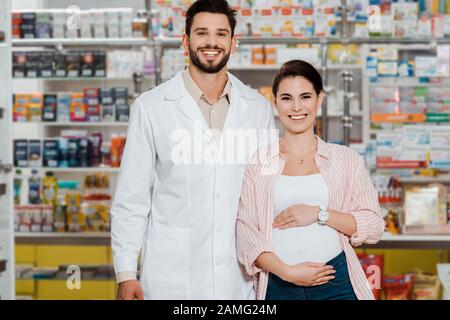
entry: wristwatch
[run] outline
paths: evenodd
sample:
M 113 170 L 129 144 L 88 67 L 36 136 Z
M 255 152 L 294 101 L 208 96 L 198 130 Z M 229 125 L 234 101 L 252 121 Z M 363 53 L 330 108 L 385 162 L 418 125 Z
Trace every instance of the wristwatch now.
M 322 206 L 320 206 L 320 209 L 318 215 L 318 224 L 321 225 L 326 225 L 327 222 L 329 218 L 329 212 L 328 212 L 326 207 Z

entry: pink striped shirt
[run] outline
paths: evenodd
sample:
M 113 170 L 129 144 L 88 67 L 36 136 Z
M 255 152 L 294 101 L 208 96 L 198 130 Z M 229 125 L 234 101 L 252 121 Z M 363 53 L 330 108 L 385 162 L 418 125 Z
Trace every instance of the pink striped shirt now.
M 381 239 L 385 226 L 383 219 L 380 214 L 377 192 L 365 168 L 363 159 L 354 151 L 348 147 L 327 143 L 318 137 L 318 149 L 315 155 L 315 162 L 327 185 L 329 193 L 329 201 L 328 208 L 352 214 L 356 220 L 357 232 L 350 237 L 339 232 L 340 243 L 346 256 L 350 280 L 358 300 L 370 300 L 374 299 L 370 286 L 360 263 L 352 246 L 358 246 L 362 244 L 375 244 Z M 268 281 L 268 272 L 262 270 L 255 266 L 254 262 L 261 253 L 273 251 L 271 245 L 273 214 L 273 205 L 272 194 L 275 183 L 283 171 L 285 161 L 278 150 L 278 142 L 269 147 L 258 151 L 252 158 L 245 171 L 236 227 L 236 240 L 238 259 L 245 267 L 247 273 L 252 276 L 257 299 L 261 300 L 265 298 Z

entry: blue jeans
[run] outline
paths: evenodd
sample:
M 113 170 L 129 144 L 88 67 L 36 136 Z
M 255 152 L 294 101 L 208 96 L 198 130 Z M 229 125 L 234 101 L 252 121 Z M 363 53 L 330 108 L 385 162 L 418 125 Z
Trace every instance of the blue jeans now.
M 299 286 L 285 281 L 271 273 L 269 275 L 269 281 L 265 300 L 357 300 L 349 277 L 345 253 L 341 252 L 340 254 L 328 262 L 327 265 L 332 265 L 336 271 L 334 279 L 325 284 L 311 287 Z

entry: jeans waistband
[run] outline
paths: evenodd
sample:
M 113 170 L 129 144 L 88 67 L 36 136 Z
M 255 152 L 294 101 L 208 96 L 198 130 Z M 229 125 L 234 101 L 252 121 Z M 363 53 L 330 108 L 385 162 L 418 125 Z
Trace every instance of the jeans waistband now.
M 332 259 L 325 264 L 330 265 L 334 265 L 340 263 L 338 262 L 346 261 L 346 256 L 344 251 L 342 251 L 342 252 Z

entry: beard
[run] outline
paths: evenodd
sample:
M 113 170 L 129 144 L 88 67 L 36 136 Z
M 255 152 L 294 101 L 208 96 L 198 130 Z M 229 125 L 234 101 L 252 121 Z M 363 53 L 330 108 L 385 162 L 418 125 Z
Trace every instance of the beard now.
M 215 65 L 211 62 L 203 63 L 200 59 L 196 52 L 189 47 L 189 54 L 191 63 L 203 72 L 211 74 L 217 73 L 225 67 L 230 57 L 231 50 L 228 53 L 224 54 L 223 58 Z M 203 49 L 208 49 L 223 50 L 216 46 L 210 46 L 206 46 L 201 48 L 198 48 L 198 50 Z

